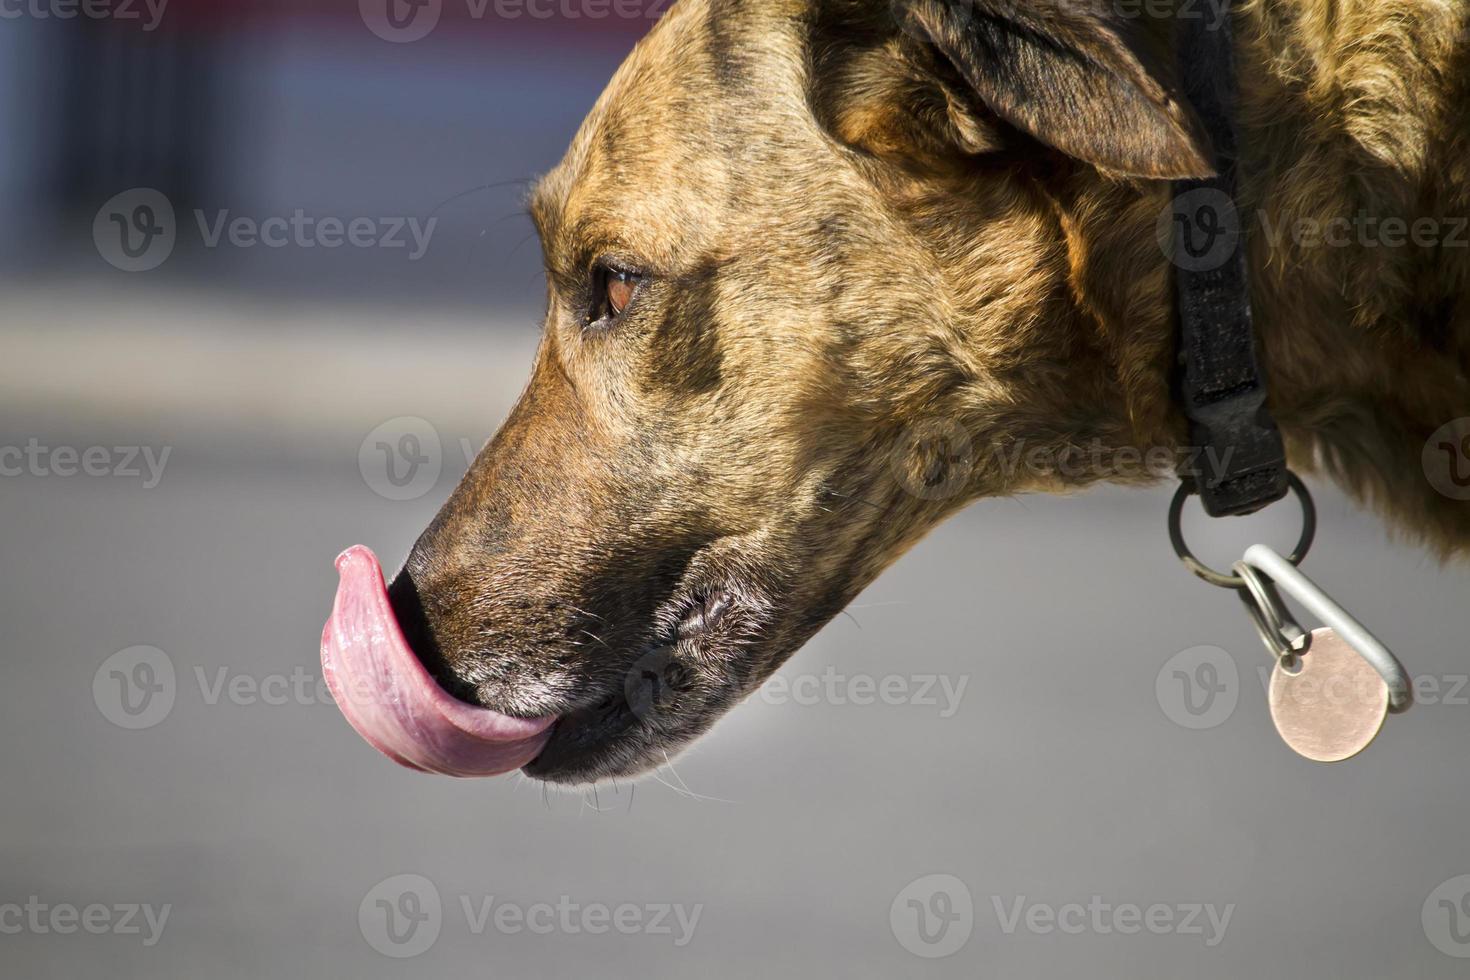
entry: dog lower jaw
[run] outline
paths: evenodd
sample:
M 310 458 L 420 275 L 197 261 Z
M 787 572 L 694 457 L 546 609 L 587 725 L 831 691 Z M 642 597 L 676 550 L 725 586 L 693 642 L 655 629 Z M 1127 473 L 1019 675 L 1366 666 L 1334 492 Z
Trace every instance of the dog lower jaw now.
M 535 759 L 522 768 L 522 772 L 532 778 L 551 783 L 570 785 L 589 785 L 604 779 L 635 775 L 655 766 L 658 760 L 647 758 L 645 739 L 637 736 L 641 726 L 625 706 L 613 705 L 605 709 L 582 709 L 564 716 L 559 720 L 546 745 Z
M 680 671 L 679 651 L 691 659 L 699 658 L 713 642 L 731 642 L 732 620 L 739 620 L 737 590 L 711 586 L 689 590 L 684 597 L 669 605 L 658 620 L 676 623 L 646 645 L 624 675 L 622 684 L 591 705 L 574 708 L 561 715 L 541 753 L 521 770 L 537 780 L 568 785 L 590 785 L 604 779 L 633 777 L 656 768 L 710 727 L 722 710 L 701 710 L 690 716 L 686 702 L 663 707 L 657 704 L 670 680 L 668 674 Z M 658 723 L 658 714 L 678 715 L 668 729 Z M 695 703 L 706 709 L 711 707 L 711 692 L 707 692 Z

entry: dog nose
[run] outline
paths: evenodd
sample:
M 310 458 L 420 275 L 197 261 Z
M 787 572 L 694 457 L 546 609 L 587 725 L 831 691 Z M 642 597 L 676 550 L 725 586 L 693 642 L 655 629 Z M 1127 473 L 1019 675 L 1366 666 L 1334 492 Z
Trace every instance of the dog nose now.
M 401 571 L 388 588 L 389 602 L 410 649 L 432 674 L 442 680 L 443 656 L 425 612 L 418 586 L 407 568 Z

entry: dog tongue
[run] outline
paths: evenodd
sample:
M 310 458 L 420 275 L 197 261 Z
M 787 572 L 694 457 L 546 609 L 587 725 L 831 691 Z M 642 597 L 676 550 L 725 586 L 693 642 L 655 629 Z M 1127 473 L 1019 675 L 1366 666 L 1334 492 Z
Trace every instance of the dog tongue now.
M 533 760 L 545 745 L 554 718 L 521 719 L 459 701 L 439 687 L 409 647 L 392 611 L 379 561 L 370 549 L 355 545 L 337 558 L 340 581 L 331 617 L 324 628 L 321 651 L 324 677 L 338 706 L 358 733 L 385 755 L 406 767 L 457 776 L 493 775 L 517 769 Z

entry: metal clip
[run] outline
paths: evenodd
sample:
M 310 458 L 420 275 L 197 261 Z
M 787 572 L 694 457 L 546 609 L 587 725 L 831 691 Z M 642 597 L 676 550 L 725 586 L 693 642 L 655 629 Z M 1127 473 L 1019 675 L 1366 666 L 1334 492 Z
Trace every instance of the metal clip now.
M 1413 703 L 1412 685 L 1407 671 L 1390 650 L 1288 560 L 1266 545 L 1258 544 L 1248 548 L 1242 561 L 1235 563 L 1234 569 L 1242 577 L 1247 590 L 1242 596 L 1267 644 L 1287 670 L 1293 669 L 1287 660 L 1304 651 L 1300 643 L 1307 635 L 1285 610 L 1277 590 L 1278 586 L 1326 626 L 1333 630 L 1382 677 L 1388 688 L 1390 712 L 1399 713 L 1407 710 Z

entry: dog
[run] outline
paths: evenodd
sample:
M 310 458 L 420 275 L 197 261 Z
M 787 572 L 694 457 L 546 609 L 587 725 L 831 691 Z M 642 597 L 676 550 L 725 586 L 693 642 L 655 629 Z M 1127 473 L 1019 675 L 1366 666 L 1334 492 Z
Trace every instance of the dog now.
M 1215 173 L 1215 150 L 1181 89 L 1173 38 L 1179 17 L 1212 15 L 1202 0 L 1134 4 L 1113 0 L 679 0 L 632 52 L 589 114 L 562 162 L 536 184 L 529 206 L 543 246 L 548 292 L 544 334 L 525 393 L 417 543 L 385 596 L 404 643 L 444 693 L 493 713 L 495 735 L 518 747 L 496 761 L 548 781 L 577 784 L 644 772 L 692 740 L 759 684 L 924 533 L 977 497 L 1154 482 L 1187 447 L 1188 428 L 1172 393 L 1176 354 L 1172 256 L 1159 242 L 1176 181 Z M 1240 192 L 1260 359 L 1292 467 L 1326 474 L 1442 556 L 1470 547 L 1470 443 L 1470 250 L 1455 244 L 1470 205 L 1470 4 L 1448 0 L 1249 0 L 1232 10 L 1239 74 Z

